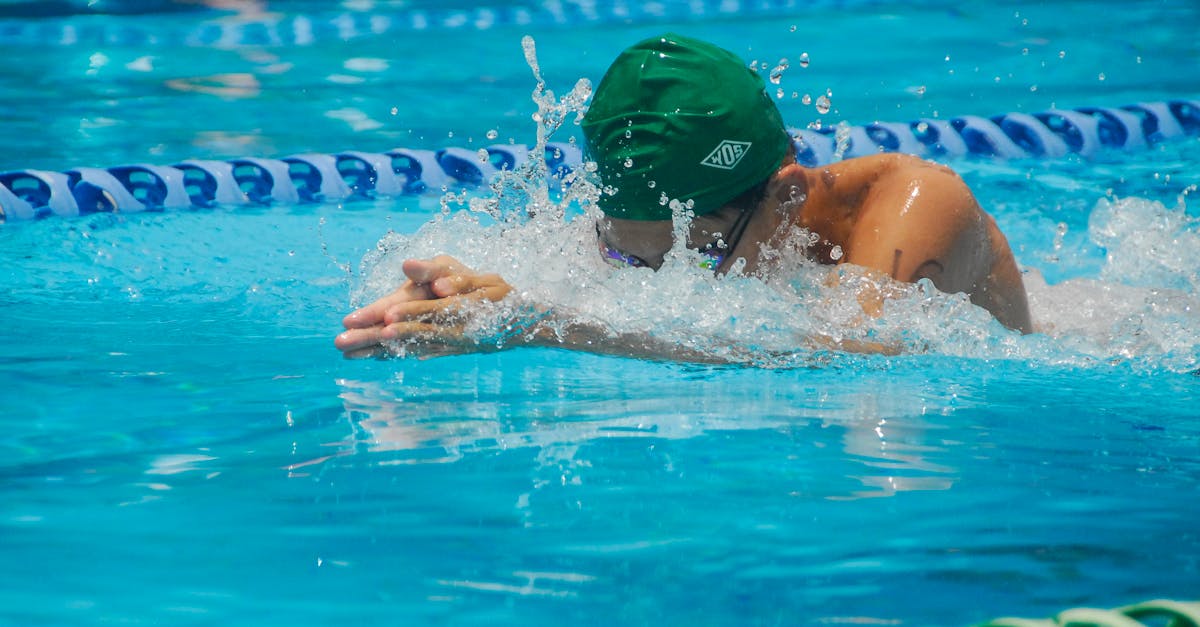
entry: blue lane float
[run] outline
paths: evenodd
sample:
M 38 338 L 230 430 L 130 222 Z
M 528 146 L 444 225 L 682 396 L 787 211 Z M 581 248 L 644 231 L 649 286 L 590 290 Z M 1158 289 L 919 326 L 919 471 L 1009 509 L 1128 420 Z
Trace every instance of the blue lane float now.
M 783 16 L 816 9 L 878 4 L 881 0 L 662 0 L 658 2 L 631 2 L 624 0 L 527 0 L 466 8 L 440 7 L 435 3 L 391 7 L 372 6 L 370 11 L 318 11 L 295 15 L 276 15 L 248 18 L 225 12 L 207 20 L 163 20 L 161 15 L 124 12 L 119 22 L 89 19 L 92 15 L 110 10 L 111 3 L 81 3 L 76 13 L 49 19 L 40 8 L 35 21 L 12 6 L 4 14 L 14 19 L 0 19 L 0 45 L 45 47 L 104 46 L 153 47 L 178 45 L 227 49 L 246 47 L 305 47 L 331 41 L 352 41 L 375 37 L 389 37 L 415 32 L 484 31 L 501 28 L 539 29 L 611 24 L 642 24 L 739 16 Z M 199 17 L 218 13 L 211 10 L 198 9 L 184 15 Z
M 478 150 L 450 147 L 436 151 L 399 148 L 382 153 L 350 151 L 333 154 L 307 153 L 276 159 L 249 157 L 227 160 L 189 160 L 168 166 L 136 164 L 105 168 L 81 167 L 62 172 L 28 169 L 0 173 L 0 221 L 23 221 L 55 216 L 75 216 L 103 212 L 132 212 L 224 206 L 336 202 L 435 193 L 485 184 L 500 171 L 513 170 L 530 158 L 530 147 L 522 145 L 497 145 Z M 1054 159 L 1074 155 L 1090 158 L 1104 151 L 1132 151 L 1175 138 L 1200 135 L 1200 100 L 1176 100 L 1142 103 L 1113 108 L 1091 107 L 1035 113 L 1010 113 L 992 117 L 962 116 L 948 120 L 925 119 L 904 123 L 877 122 L 860 126 L 843 125 L 818 129 L 790 129 L 799 163 L 811 167 L 830 163 L 834 160 L 884 152 L 901 152 L 936 159 L 975 157 L 1010 159 Z M 549 143 L 543 156 L 552 178 L 560 179 L 584 161 L 581 151 L 574 143 Z

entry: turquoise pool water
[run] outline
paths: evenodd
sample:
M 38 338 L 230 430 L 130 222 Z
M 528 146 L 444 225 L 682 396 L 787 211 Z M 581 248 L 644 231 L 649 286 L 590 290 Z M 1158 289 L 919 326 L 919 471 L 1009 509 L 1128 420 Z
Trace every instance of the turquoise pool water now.
M 573 266 L 572 223 L 500 231 L 462 214 L 444 219 L 437 195 L 330 204 L 103 215 L 0 225 L 0 429 L 0 624 L 839 624 L 966 625 L 1004 614 L 1045 616 L 1074 605 L 1112 606 L 1153 597 L 1195 598 L 1200 587 L 1200 409 L 1200 236 L 1195 197 L 1200 141 L 1193 137 L 1091 159 L 951 161 L 1005 230 L 1027 275 L 1038 335 L 1015 337 L 952 299 L 914 293 L 880 321 L 880 333 L 905 328 L 913 354 L 892 358 L 793 353 L 776 360 L 788 336 L 834 321 L 799 318 L 766 286 L 685 275 L 592 277 L 609 298 L 587 300 L 563 285 Z M 533 79 L 519 41 L 532 34 L 549 87 L 562 96 L 582 77 L 596 80 L 619 48 L 667 28 L 708 37 L 754 61 L 790 60 L 780 105 L 789 124 L 894 121 L 1200 97 L 1200 11 L 1190 2 L 1097 3 L 669 3 L 625 21 L 604 3 L 586 20 L 573 5 L 530 4 L 529 25 L 481 22 L 477 6 L 359 1 L 264 3 L 265 15 L 161 3 L 100 4 L 106 15 L 64 1 L 60 15 L 28 16 L 30 3 L 0 2 L 1 171 L 357 149 L 480 147 L 492 141 L 533 142 Z M 715 367 L 649 362 L 550 350 L 520 350 L 428 360 L 344 361 L 331 344 L 352 301 L 385 288 L 401 256 L 446 251 L 505 272 L 523 287 L 620 322 L 666 310 L 655 331 L 688 342 L 705 342 L 697 327 L 761 357 L 757 364 Z M 713 302 L 771 314 L 752 335 L 716 324 Z M 306 38 L 269 37 L 269 25 L 301 18 L 311 25 Z M 674 305 L 640 301 L 624 280 L 677 295 Z M 803 102 L 832 91 L 830 114 Z M 415 9 L 437 19 L 414 27 Z

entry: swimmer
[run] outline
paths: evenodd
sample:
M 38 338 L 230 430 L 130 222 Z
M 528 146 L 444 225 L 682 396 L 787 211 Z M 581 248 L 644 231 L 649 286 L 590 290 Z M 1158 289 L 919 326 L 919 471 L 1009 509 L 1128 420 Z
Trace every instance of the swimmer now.
M 911 283 L 925 278 L 944 293 L 963 293 L 1007 327 L 1025 334 L 1033 331 L 1026 294 L 1014 256 L 1005 238 L 960 177 L 949 168 L 909 155 L 880 153 L 814 168 L 798 166 L 782 117 L 758 75 L 732 53 L 705 42 L 671 33 L 640 42 L 621 53 L 606 73 L 582 122 L 587 148 L 606 190 L 597 201 L 603 215 L 596 224 L 597 252 L 612 265 L 659 269 L 673 243 L 672 209 L 660 201 L 665 196 L 688 204 L 693 212 L 686 245 L 702 253 L 706 266 L 721 275 L 737 265 L 745 276 L 770 277 L 778 254 L 804 255 L 820 264 L 852 264 L 868 275 Z M 478 272 L 445 255 L 431 260 L 407 260 L 402 268 L 408 279 L 397 291 L 346 316 L 335 345 L 349 357 L 377 354 L 390 340 L 414 340 L 438 347 L 436 354 L 488 350 L 463 336 L 462 323 L 475 302 L 503 300 L 513 289 L 500 275 Z M 543 331 L 534 322 L 517 337 L 520 345 L 551 346 L 640 357 L 688 360 L 701 357 L 643 336 L 619 336 L 575 322 Z M 880 316 L 886 294 L 881 289 L 858 294 L 866 313 Z M 797 228 L 814 235 L 803 250 L 782 245 Z M 834 348 L 888 352 L 887 347 L 839 344 Z

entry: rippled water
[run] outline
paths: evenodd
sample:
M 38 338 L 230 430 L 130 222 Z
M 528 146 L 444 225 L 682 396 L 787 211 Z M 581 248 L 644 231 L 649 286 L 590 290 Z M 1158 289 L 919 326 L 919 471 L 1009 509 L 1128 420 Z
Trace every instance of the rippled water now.
M 444 216 L 437 196 L 322 205 L 107 215 L 0 226 L 0 542 L 0 624 L 508 624 L 617 623 L 966 625 L 1000 615 L 1047 616 L 1073 605 L 1111 606 L 1154 597 L 1194 598 L 1200 583 L 1197 488 L 1200 472 L 1197 282 L 1200 253 L 1195 195 L 1200 142 L 1193 138 L 1087 161 L 952 161 L 1007 234 L 1027 275 L 1038 334 L 1017 337 L 956 298 L 914 291 L 873 324 L 877 333 L 896 333 L 913 350 L 900 357 L 817 354 L 796 348 L 797 334 L 845 327 L 845 319 L 809 306 L 848 298 L 820 286 L 821 268 L 800 268 L 786 285 L 710 277 L 681 263 L 661 273 L 613 272 L 595 258 L 579 216 L 503 223 L 471 210 Z M 0 166 L 49 168 L 351 148 L 481 146 L 488 131 L 533 142 L 533 82 L 516 29 L 414 32 L 292 46 L 6 45 L 0 95 L 7 117 Z M 668 26 L 711 37 L 773 67 L 784 56 L 785 117 L 792 123 L 907 119 L 1196 96 L 1196 9 L 1188 4 L 1128 4 L 1121 12 L 1075 3 L 863 5 L 835 13 L 533 29 L 547 86 L 562 95 L 581 77 L 595 78 L 620 47 Z M 618 326 L 650 321 L 656 332 L 707 350 L 739 349 L 743 364 L 718 367 L 648 362 L 542 348 L 424 360 L 343 361 L 331 345 L 350 302 L 390 288 L 403 256 L 449 252 L 504 274 L 530 294 Z M 391 11 L 401 4 L 337 4 L 339 12 Z M 830 117 L 800 102 L 832 90 Z M 179 89 L 220 75 L 229 91 Z M 268 5 L 284 15 L 323 10 L 310 4 Z M 186 29 L 183 16 L 155 15 L 146 21 Z M 129 26 L 129 17 L 90 16 L 99 25 Z

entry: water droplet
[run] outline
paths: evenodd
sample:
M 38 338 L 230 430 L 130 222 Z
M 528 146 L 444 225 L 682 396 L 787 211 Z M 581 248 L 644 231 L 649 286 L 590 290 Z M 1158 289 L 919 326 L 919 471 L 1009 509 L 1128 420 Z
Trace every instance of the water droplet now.
M 651 180 L 647 182 L 648 188 L 652 189 L 656 187 L 656 181 Z
M 799 65 L 803 68 L 807 68 L 810 64 L 810 58 L 808 53 L 804 51 L 799 57 L 798 61 Z
M 929 126 L 927 122 L 922 121 L 917 124 L 916 127 L 917 132 L 922 134 L 928 132 Z
M 454 137 L 454 133 L 453 131 L 449 131 L 448 134 L 448 138 L 452 138 Z
M 390 114 L 394 116 L 399 114 L 398 113 L 398 107 L 392 107 L 390 110 Z
M 796 32 L 797 28 L 797 26 L 795 25 L 791 25 L 789 30 L 791 31 L 789 32 Z
M 799 95 L 798 92 L 794 91 L 791 94 L 791 98 L 794 99 L 798 98 Z
M 782 88 L 778 88 L 776 92 L 776 98 L 779 99 L 783 99 L 785 95 L 785 93 L 783 89 Z
M 786 58 L 780 59 L 779 63 L 772 69 L 769 75 L 769 79 L 771 83 L 776 85 L 780 84 L 783 73 L 788 69 L 789 64 Z
M 1106 76 L 1104 73 L 1100 73 L 1098 76 L 1098 80 L 1101 81 L 1102 81 L 1106 80 Z
M 822 114 L 828 114 L 831 108 L 831 99 L 825 95 L 822 95 L 817 98 L 815 106 L 818 112 Z
M 843 251 L 841 247 L 835 244 L 830 251 L 829 255 L 832 260 L 836 261 L 840 259 L 843 255 Z
M 489 154 L 486 149 L 481 148 L 476 153 L 481 163 L 485 163 L 489 161 Z
M 923 96 L 926 92 L 926 86 L 922 85 L 923 86 L 918 86 L 915 91 L 915 93 L 919 96 Z
M 1031 92 L 1035 92 L 1038 90 L 1038 86 L 1036 84 L 1030 86 L 1030 90 Z
M 632 136 L 632 131 L 627 129 L 625 132 L 625 137 L 627 138 L 631 138 Z
M 492 129 L 492 130 L 487 131 L 486 135 L 489 140 L 494 140 L 498 137 L 498 133 L 496 130 Z
M 1065 58 L 1066 53 L 1065 50 L 1060 50 L 1058 55 L 1060 59 Z
M 666 194 L 662 193 L 659 200 L 659 204 L 663 206 L 665 206 L 669 204 L 670 200 Z
M 633 160 L 630 158 L 626 158 L 623 164 L 625 168 L 632 168 L 633 166 Z
M 810 105 L 812 103 L 812 99 L 810 95 L 805 93 L 801 100 L 802 104 L 806 105 Z

